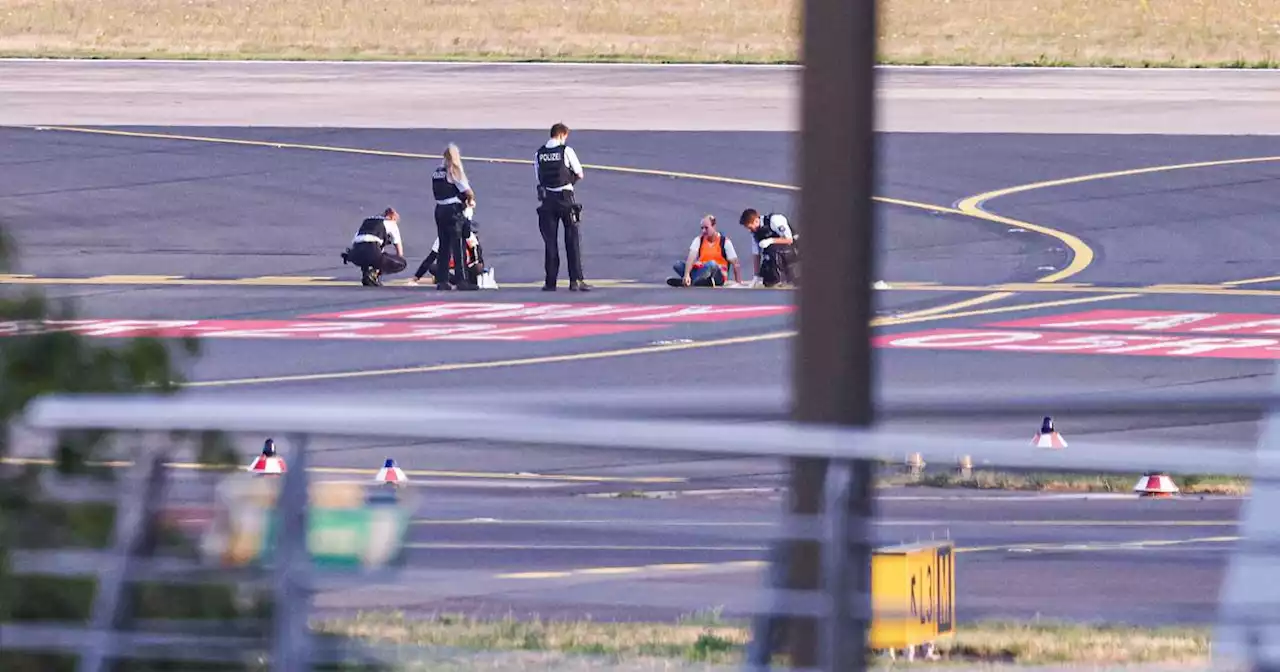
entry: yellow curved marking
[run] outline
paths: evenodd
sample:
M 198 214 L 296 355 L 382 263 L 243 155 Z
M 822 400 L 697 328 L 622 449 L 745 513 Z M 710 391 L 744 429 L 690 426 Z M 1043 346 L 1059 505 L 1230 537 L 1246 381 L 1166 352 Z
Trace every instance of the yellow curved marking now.
M 1038 280 L 1042 283 L 1054 283 L 1078 274 L 1091 264 L 1094 258 L 1092 249 L 1076 236 L 1051 228 L 995 214 L 983 209 L 983 203 L 996 198 L 1041 189 L 1078 184 L 1086 182 L 1179 170 L 1272 162 L 1280 161 L 1280 156 L 1222 160 L 1168 165 L 1090 174 L 1015 186 L 974 195 L 959 202 L 956 207 L 967 215 L 1043 234 L 1061 240 L 1074 254 L 1068 267 Z
M 695 343 L 653 346 L 589 353 L 443 365 L 436 365 L 369 371 L 357 371 L 323 374 L 192 382 L 187 387 L 205 387 L 282 382 L 294 382 L 413 373 L 421 373 L 574 361 L 643 354 L 790 338 L 795 332 L 786 331 L 739 338 L 720 339 Z M 62 126 L 38 126 L 33 129 L 102 135 L 188 141 L 247 146 L 305 150 L 417 159 L 439 159 L 440 155 L 322 145 L 131 131 Z M 586 164 L 588 168 L 601 171 L 688 179 L 738 185 L 789 190 L 799 190 L 793 185 L 694 173 Z M 1014 296 L 1012 292 L 998 292 L 890 318 L 879 324 L 897 324 L 934 319 L 946 319 L 952 312 Z M 993 215 L 971 215 L 963 210 L 900 199 L 873 197 L 875 201 L 936 212 L 974 216 L 980 219 L 990 219 Z M 499 164 L 533 165 L 531 160 L 467 156 L 468 160 Z M 1024 223 L 1012 225 L 1060 238 L 1069 234 L 1044 227 Z M 957 317 L 987 313 L 989 311 L 971 311 L 953 314 Z M 1015 310 L 1033 308 L 1039 304 L 1010 307 Z

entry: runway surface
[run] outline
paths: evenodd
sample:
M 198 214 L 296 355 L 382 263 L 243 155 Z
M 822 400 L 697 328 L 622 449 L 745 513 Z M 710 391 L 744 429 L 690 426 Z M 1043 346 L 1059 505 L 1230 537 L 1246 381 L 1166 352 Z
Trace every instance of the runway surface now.
M 241 127 L 208 119 L 205 127 L 0 128 L 0 217 L 22 251 L 3 291 L 31 288 L 78 300 L 92 333 L 127 335 L 144 326 L 205 335 L 205 356 L 189 368 L 193 393 L 227 395 L 312 391 L 426 394 L 468 388 L 555 395 L 558 391 L 654 385 L 706 388 L 710 404 L 751 406 L 753 385 L 789 380 L 790 292 L 668 289 L 662 282 L 686 249 L 702 213 L 716 213 L 741 252 L 749 248 L 735 216 L 744 207 L 793 211 L 792 136 L 769 132 L 577 131 L 571 140 L 589 167 L 583 185 L 588 278 L 598 279 L 593 294 L 539 293 L 540 244 L 532 211 L 528 159 L 546 134 L 538 130 Z M 1271 225 L 1280 206 L 1280 142 L 1272 137 L 895 132 L 881 136 L 880 270 L 891 289 L 879 291 L 880 383 L 888 390 L 913 391 L 960 385 L 1087 390 L 1264 389 L 1274 364 L 1270 306 L 1279 287 Z M 325 594 L 323 607 L 393 606 L 418 611 L 451 608 L 642 617 L 743 604 L 744 588 L 758 586 L 762 549 L 781 505 L 775 496 L 783 466 L 772 461 L 439 443 L 395 445 L 327 438 L 316 445 L 321 465 L 349 474 L 373 472 L 385 456 L 394 456 L 430 494 L 412 531 L 411 565 L 431 576 L 414 587 Z M 1136 621 L 1211 620 L 1220 573 L 1235 536 L 1236 499 L 1144 502 L 1132 498 L 968 497 L 911 489 L 884 497 L 879 537 L 885 542 L 950 535 L 960 549 L 958 583 L 961 618 L 1042 616 Z M 443 296 L 425 287 L 363 288 L 337 255 L 361 218 L 390 204 L 399 209 L 413 266 L 433 239 L 425 184 L 445 141 L 461 145 L 480 200 L 477 219 L 501 292 Z M 1257 418 L 1188 414 L 1175 420 L 1056 418 L 1069 440 L 1204 440 L 1251 446 Z M 1040 418 L 1013 418 L 962 427 L 979 438 L 1029 437 Z M 743 490 L 661 499 L 594 496 L 637 490 Z M 944 443 L 925 458 L 945 463 L 964 447 Z M 1009 84 L 1004 75 L 963 74 L 995 88 Z M 927 313 L 997 291 L 1011 296 Z

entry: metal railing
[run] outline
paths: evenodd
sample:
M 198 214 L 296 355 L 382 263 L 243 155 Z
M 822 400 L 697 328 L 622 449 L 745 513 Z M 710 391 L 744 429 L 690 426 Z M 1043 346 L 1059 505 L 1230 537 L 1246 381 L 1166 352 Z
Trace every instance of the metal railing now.
M 124 585 L 140 578 L 191 581 L 208 580 L 210 570 L 195 563 L 137 557 L 141 516 L 155 511 L 161 455 L 153 441 L 140 453 L 121 490 L 113 547 L 108 551 L 34 551 L 14 554 L 14 571 L 97 576 L 100 588 L 88 627 L 11 624 L 0 625 L 0 648 L 76 651 L 83 670 L 101 670 L 105 661 L 119 654 L 241 659 L 246 646 L 257 648 L 276 670 L 304 670 L 311 661 L 381 656 L 368 648 L 317 647 L 306 620 L 317 592 L 369 582 L 369 575 L 327 574 L 312 567 L 306 557 L 306 509 L 312 436 L 340 436 L 399 441 L 465 441 L 478 451 L 493 443 L 547 450 L 639 451 L 704 458 L 824 458 L 832 461 L 825 511 L 817 517 L 782 516 L 776 544 L 802 538 L 823 542 L 825 587 L 816 593 L 783 590 L 777 544 L 768 584 L 746 607 L 757 615 L 748 660 L 750 669 L 768 669 L 773 628 L 784 617 L 808 615 L 824 619 L 824 669 L 855 669 L 861 654 L 848 644 L 865 641 L 869 596 L 855 587 L 868 585 L 863 567 L 850 565 L 851 549 L 872 545 L 870 514 L 857 508 L 857 491 L 868 487 L 871 463 L 897 463 L 939 440 L 931 432 L 807 425 L 784 420 L 779 413 L 743 413 L 702 408 L 703 397 L 655 393 L 597 393 L 548 401 L 490 395 L 484 411 L 456 397 L 419 400 L 303 396 L 47 397 L 31 404 L 24 424 L 34 430 L 97 429 L 136 433 L 203 430 L 289 437 L 284 452 L 290 467 L 281 479 L 279 549 L 267 573 L 246 573 L 244 579 L 271 586 L 278 605 L 268 651 L 241 638 L 121 631 Z M 1214 646 L 1215 667 L 1269 669 L 1280 663 L 1280 602 L 1272 578 L 1280 564 L 1273 513 L 1280 501 L 1279 391 L 1269 394 L 1047 395 L 926 397 L 886 399 L 881 415 L 901 419 L 1052 411 L 1059 416 L 1090 413 L 1171 416 L 1201 411 L 1268 415 L 1258 446 L 1197 442 L 1151 445 L 1132 442 L 1075 440 L 1067 451 L 1029 449 L 1026 436 L 1008 440 L 949 436 L 967 454 L 981 456 L 984 467 L 1126 473 L 1156 469 L 1169 474 L 1234 473 L 1252 478 L 1252 496 L 1243 513 L 1243 541 L 1231 557 Z M 440 571 L 404 568 L 374 576 L 383 580 L 441 581 Z M 487 591 L 484 577 L 466 575 L 471 582 L 451 579 L 457 596 Z M 719 420 L 715 442 L 695 441 L 710 420 Z M 451 591 L 442 587 L 433 594 L 448 597 Z

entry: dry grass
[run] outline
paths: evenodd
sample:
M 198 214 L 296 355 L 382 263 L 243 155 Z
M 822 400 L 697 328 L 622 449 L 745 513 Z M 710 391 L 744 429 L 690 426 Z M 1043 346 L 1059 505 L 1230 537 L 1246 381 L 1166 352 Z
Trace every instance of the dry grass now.
M 457 648 L 475 651 L 515 651 L 585 655 L 613 661 L 643 659 L 731 665 L 740 662 L 750 635 L 747 627 L 713 618 L 671 624 L 637 623 L 566 622 L 506 619 L 487 621 L 451 615 L 413 621 L 397 614 L 367 614 L 354 619 L 327 621 L 319 626 L 322 631 L 352 636 L 375 644 Z M 1210 633 L 1205 628 L 1143 628 L 1052 623 L 995 623 L 962 624 L 955 638 L 938 643 L 942 661 L 996 662 L 1035 665 L 1062 663 L 1087 664 L 1190 663 L 1207 661 Z
M 800 3 L 796 0 L 670 0 L 660 3 L 629 0 L 589 0 L 551 4 L 518 0 L 388 0 L 362 4 L 351 0 L 49 0 L 0 0 L 0 53 L 14 55 L 281 58 L 448 58 L 788 62 L 797 59 Z M 882 52 L 885 61 L 909 63 L 1203 65 L 1274 66 L 1280 55 L 1280 4 L 1278 0 L 882 0 Z
M 1208 659 L 1210 632 L 1203 628 L 1174 628 L 1144 629 L 1125 626 L 1097 626 L 1057 623 L 991 623 L 972 628 L 961 627 L 955 640 L 939 646 L 944 657 L 990 661 L 1005 660 L 1016 663 L 1037 664 L 1069 663 L 1076 664 L 1205 663 Z
M 953 473 L 928 474 L 913 482 L 906 477 L 897 477 L 891 480 L 890 484 L 909 484 L 932 487 L 1049 492 L 1077 492 L 1130 493 L 1139 478 L 1139 474 L 1121 475 L 1044 473 L 1011 473 L 975 470 L 968 479 Z M 1183 495 L 1213 495 L 1240 496 L 1248 493 L 1249 483 L 1247 479 L 1230 476 L 1204 475 L 1187 475 L 1172 478 Z

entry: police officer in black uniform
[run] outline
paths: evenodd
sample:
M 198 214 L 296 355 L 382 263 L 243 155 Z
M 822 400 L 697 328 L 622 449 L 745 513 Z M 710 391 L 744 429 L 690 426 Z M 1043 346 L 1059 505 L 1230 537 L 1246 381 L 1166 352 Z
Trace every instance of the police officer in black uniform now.
M 544 265 L 545 277 L 543 291 L 555 291 L 560 263 L 558 244 L 558 226 L 563 222 L 565 230 L 565 248 L 568 259 L 569 291 L 591 291 L 584 279 L 581 255 L 580 223 L 582 206 L 575 199 L 574 185 L 584 176 L 582 167 L 573 149 L 565 144 L 570 130 L 562 123 L 555 123 L 550 130 L 550 139 L 536 151 L 537 192 L 540 204 L 537 210 L 540 230 L 544 243 Z
M 439 256 L 436 261 L 435 278 L 437 290 L 449 290 L 455 287 L 460 290 L 477 290 L 478 286 L 468 280 L 465 271 L 466 266 L 463 244 L 471 234 L 468 220 L 464 213 L 467 207 L 475 205 L 474 193 L 466 177 L 458 147 L 451 142 L 446 148 L 441 164 L 433 173 L 432 182 L 439 247 Z M 451 258 L 456 272 L 451 287 L 450 280 L 450 264 Z
M 387 207 L 380 216 L 364 219 L 347 250 L 342 253 L 343 262 L 357 265 L 362 271 L 362 286 L 380 286 L 382 275 L 398 273 L 406 268 L 407 262 L 404 257 L 404 249 L 398 225 L 399 215 L 393 208 Z M 387 245 L 394 245 L 396 252 L 392 253 L 383 250 Z

